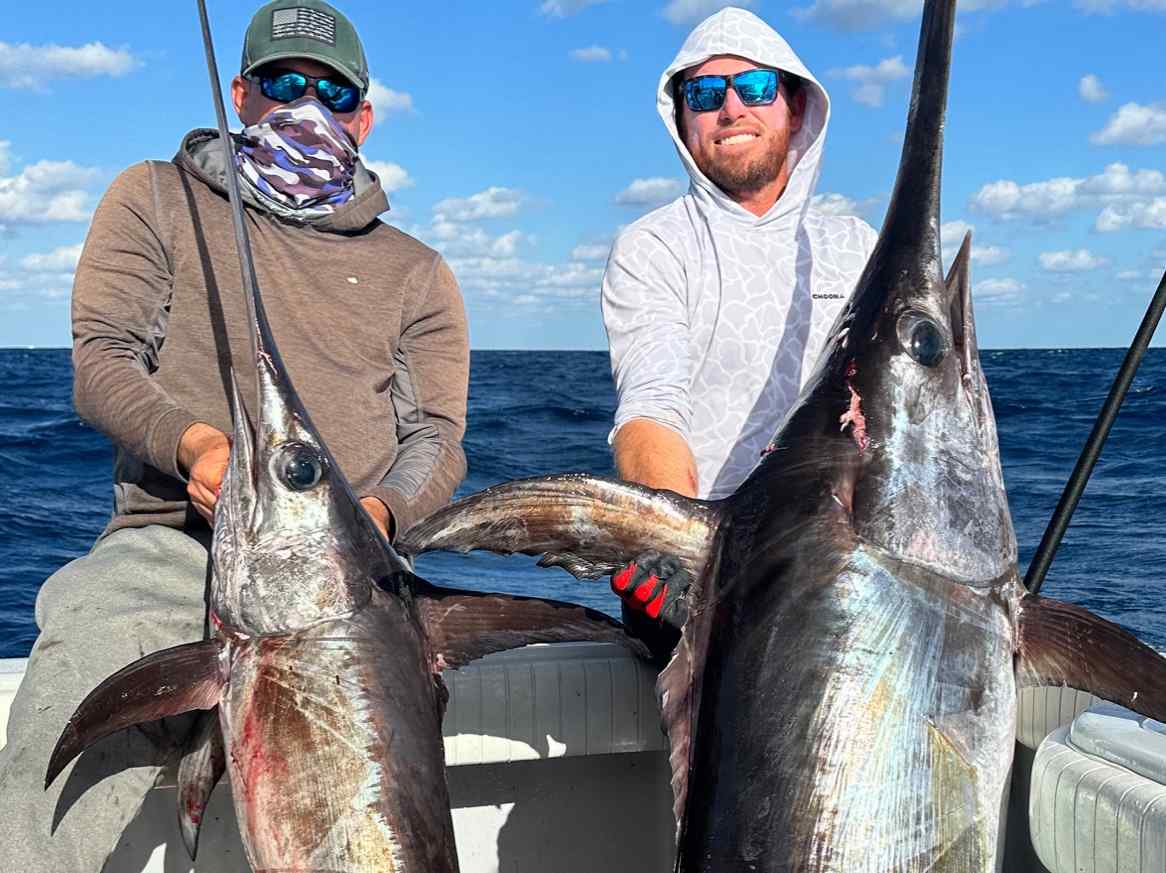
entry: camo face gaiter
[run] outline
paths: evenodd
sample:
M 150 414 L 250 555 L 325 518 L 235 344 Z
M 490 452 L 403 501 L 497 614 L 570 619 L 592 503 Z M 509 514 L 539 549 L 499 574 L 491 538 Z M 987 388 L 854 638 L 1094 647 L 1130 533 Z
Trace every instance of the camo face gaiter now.
M 243 180 L 260 194 L 305 218 L 329 214 L 353 196 L 353 174 L 357 158 L 357 149 L 347 133 L 328 110 L 316 100 L 306 95 L 268 113 L 261 122 L 244 128 L 236 141 L 237 168 Z

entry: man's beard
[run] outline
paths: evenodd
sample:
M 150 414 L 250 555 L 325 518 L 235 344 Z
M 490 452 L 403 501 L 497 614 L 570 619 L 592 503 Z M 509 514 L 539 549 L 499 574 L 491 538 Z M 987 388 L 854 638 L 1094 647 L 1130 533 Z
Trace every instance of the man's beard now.
M 700 170 L 718 187 L 727 193 L 735 195 L 749 194 L 760 190 L 775 181 L 780 174 L 788 152 L 787 144 L 776 141 L 764 153 L 748 161 L 730 158 L 726 159 L 719 159 L 715 156 L 704 155 L 702 160 L 697 162 Z

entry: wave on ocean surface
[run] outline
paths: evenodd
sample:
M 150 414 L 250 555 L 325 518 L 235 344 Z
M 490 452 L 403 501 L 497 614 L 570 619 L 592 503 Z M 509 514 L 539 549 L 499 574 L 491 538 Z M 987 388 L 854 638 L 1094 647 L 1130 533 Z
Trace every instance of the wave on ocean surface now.
M 67 350 L 0 350 L 0 383 L 6 387 L 0 406 L 0 458 L 7 474 L 0 479 L 0 657 L 24 657 L 36 636 L 33 609 L 37 588 L 56 568 L 87 551 L 107 520 L 111 505 L 112 450 L 104 437 L 78 420 L 72 410 L 70 357 Z M 1166 489 L 1166 444 L 1158 437 L 1166 412 L 1166 348 L 1148 353 L 1042 592 L 1083 605 L 1125 626 L 1154 647 L 1166 650 L 1165 594 L 1166 539 L 1158 535 L 1157 496 Z M 607 437 L 616 402 L 605 352 L 482 352 L 473 352 L 466 450 L 470 472 L 458 496 L 510 479 L 572 470 L 611 475 L 613 468 Z M 995 407 L 1008 495 L 1020 546 L 1021 568 L 1027 566 L 1122 358 L 1122 349 L 985 351 L 982 356 Z M 436 583 L 570 599 L 615 614 L 619 608 L 605 581 L 579 583 L 562 571 L 536 568 L 532 557 L 425 555 L 417 569 Z

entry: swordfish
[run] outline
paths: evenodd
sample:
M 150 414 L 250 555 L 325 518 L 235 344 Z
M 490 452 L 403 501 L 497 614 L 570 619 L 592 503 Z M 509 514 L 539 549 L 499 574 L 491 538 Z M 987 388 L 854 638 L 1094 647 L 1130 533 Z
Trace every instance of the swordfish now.
M 399 540 L 403 552 L 481 549 L 536 554 L 584 579 L 612 573 L 647 548 L 671 551 L 692 576 L 687 623 L 657 687 L 670 744 L 677 827 L 677 870 L 686 873 L 855 873 L 996 871 L 1002 851 L 999 833 L 1014 745 L 1018 687 L 1069 685 L 1159 719 L 1166 718 L 1166 660 L 1120 628 L 1077 607 L 1027 593 L 1018 576 L 1016 544 L 1003 482 L 994 417 L 978 354 L 970 294 L 970 234 L 944 277 L 939 244 L 940 158 L 956 0 L 926 0 L 902 161 L 878 243 L 809 380 L 754 471 L 731 497 L 709 503 L 581 474 L 524 480 L 486 490 L 423 519 Z
M 538 598 L 480 593 L 437 587 L 416 576 L 372 524 L 294 391 L 256 292 L 254 311 L 259 416 L 252 426 L 232 374 L 233 439 L 229 464 L 217 505 L 212 546 L 213 575 L 210 590 L 211 638 L 150 654 L 106 679 L 82 702 L 68 723 L 50 759 L 46 786 L 85 748 L 116 730 L 159 718 L 202 709 L 179 767 L 179 817 L 183 838 L 193 858 L 203 810 L 225 767 L 229 775 L 247 859 L 255 870 L 342 873 L 454 873 L 457 862 L 444 766 L 441 721 L 447 696 L 440 673 L 489 653 L 537 642 L 580 640 L 632 643 L 617 622 L 591 609 Z
M 617 621 L 580 606 L 535 598 L 438 588 L 415 575 L 367 516 L 296 392 L 265 315 L 242 216 L 236 177 L 227 176 L 248 314 L 256 403 L 253 423 L 231 368 L 232 447 L 215 514 L 209 606 L 211 638 L 152 653 L 115 673 L 88 695 L 68 722 L 49 761 L 46 786 L 84 749 L 117 730 L 163 717 L 198 711 L 178 769 L 179 822 L 186 847 L 194 858 L 202 815 L 216 782 L 228 772 L 248 863 L 261 873 L 456 873 L 458 867 L 444 766 L 441 722 L 447 695 L 440 674 L 483 655 L 539 641 L 611 641 L 642 649 L 625 635 Z M 228 137 L 204 7 L 200 4 L 222 143 Z

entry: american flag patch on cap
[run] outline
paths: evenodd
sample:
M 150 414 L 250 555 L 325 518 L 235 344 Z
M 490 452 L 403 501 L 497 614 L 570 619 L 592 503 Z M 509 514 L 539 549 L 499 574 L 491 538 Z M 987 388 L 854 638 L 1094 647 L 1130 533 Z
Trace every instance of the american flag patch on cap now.
M 308 38 L 317 40 L 335 46 L 336 32 L 336 24 L 335 17 L 322 11 L 305 7 L 278 9 L 272 13 L 272 27 L 271 38 L 275 40 L 289 38 Z

